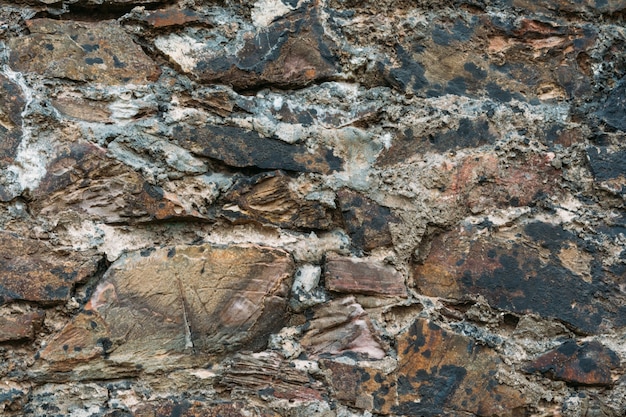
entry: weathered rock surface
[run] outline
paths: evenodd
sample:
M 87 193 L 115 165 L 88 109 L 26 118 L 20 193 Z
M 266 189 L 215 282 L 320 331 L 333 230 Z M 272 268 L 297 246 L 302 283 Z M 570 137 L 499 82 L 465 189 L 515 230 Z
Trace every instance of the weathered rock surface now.
M 626 415 L 626 168 L 625 121 L 626 45 L 625 0 L 543 1 L 244 0 L 225 2 L 185 0 L 30 0 L 0 4 L 0 415 L 10 417 L 232 416 L 342 417 L 401 416 L 488 417 L 620 417 Z
M 573 341 L 567 341 L 554 350 L 542 355 L 530 363 L 526 369 L 530 372 L 539 372 L 552 378 L 565 381 L 572 384 L 589 385 L 611 385 L 613 381 L 611 371 L 619 366 L 620 362 L 615 352 L 597 342 L 586 342 L 580 345 Z
M 139 367 L 161 367 L 159 356 L 169 353 L 221 353 L 243 348 L 258 349 L 263 347 L 269 333 L 280 328 L 285 319 L 286 299 L 294 265 L 286 252 L 274 249 L 251 246 L 216 247 L 208 245 L 163 248 L 132 253 L 125 256 L 112 265 L 94 292 L 84 311 L 63 329 L 40 353 L 41 360 L 51 363 L 52 369 L 68 371 L 76 364 L 100 357 L 114 361 L 129 361 Z
M 68 300 L 75 285 L 85 281 L 95 274 L 98 266 L 98 257 L 77 252 L 71 252 L 54 251 L 41 241 L 23 238 L 8 232 L 0 232 L 0 297 L 0 304 L 5 304 L 15 300 L 21 300 L 37 302 L 44 304 L 58 304 Z
M 141 49 L 123 29 L 115 21 L 91 23 L 60 21 L 49 19 L 35 19 L 27 22 L 31 35 L 12 39 L 9 45 L 10 51 L 10 65 L 16 70 L 26 72 L 34 72 L 48 77 L 69 79 L 74 81 L 93 82 L 111 85 L 130 84 L 145 84 L 156 80 L 160 72 L 158 67 Z

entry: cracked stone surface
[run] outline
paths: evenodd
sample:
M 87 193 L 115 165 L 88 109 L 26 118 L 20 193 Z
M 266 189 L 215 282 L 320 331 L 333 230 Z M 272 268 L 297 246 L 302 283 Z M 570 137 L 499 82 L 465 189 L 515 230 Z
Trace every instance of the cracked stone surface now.
M 623 417 L 626 413 L 626 2 L 622 0 L 446 0 L 441 2 L 372 0 L 32 0 L 0 4 L 0 415 L 10 417 L 251 416 L 278 417 Z

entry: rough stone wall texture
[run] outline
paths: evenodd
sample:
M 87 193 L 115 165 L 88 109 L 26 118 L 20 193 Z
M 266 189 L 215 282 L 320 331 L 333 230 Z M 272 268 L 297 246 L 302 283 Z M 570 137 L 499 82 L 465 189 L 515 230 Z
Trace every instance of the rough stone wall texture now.
M 626 0 L 394 0 L 29 0 L 0 3 L 0 414 L 4 416 L 265 416 L 314 417 L 399 416 L 507 416 L 622 417 L 626 408 Z

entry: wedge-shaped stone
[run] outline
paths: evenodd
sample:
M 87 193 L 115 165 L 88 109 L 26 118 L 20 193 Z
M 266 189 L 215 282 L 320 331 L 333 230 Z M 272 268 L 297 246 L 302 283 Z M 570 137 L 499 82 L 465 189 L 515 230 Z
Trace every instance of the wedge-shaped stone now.
M 255 221 L 264 224 L 271 224 L 286 228 L 307 229 L 318 229 L 327 230 L 339 225 L 334 219 L 332 209 L 317 201 L 306 200 L 297 190 L 293 180 L 281 172 L 263 174 L 241 181 L 226 195 L 226 199 L 236 204 L 236 207 L 224 207 L 223 215 L 233 222 Z
M 309 152 L 306 146 L 299 144 L 290 144 L 274 138 L 264 138 L 256 132 L 236 127 L 207 125 L 202 127 L 192 127 L 178 124 L 173 130 L 173 135 L 178 141 L 179 145 L 195 154 L 219 160 L 230 166 L 237 167 L 256 167 L 264 169 L 278 169 L 301 172 L 312 172 L 325 174 L 342 169 L 343 160 L 335 155 L 331 149 L 318 148 L 315 152 Z
M 156 80 L 160 74 L 160 69 L 116 22 L 108 21 L 93 23 L 46 19 L 29 20 L 27 24 L 31 33 L 29 35 L 12 38 L 9 43 L 10 55 L 9 59 L 11 67 L 22 72 L 34 72 L 48 77 L 63 78 L 77 81 L 92 82 L 111 85 L 132 84 L 146 84 Z
M 487 235 L 476 228 L 451 231 L 436 237 L 432 243 L 432 248 L 426 260 L 414 268 L 414 277 L 420 292 L 426 295 L 460 300 L 471 295 L 483 295 L 493 307 L 520 313 L 533 313 L 560 320 L 582 332 L 594 334 L 603 331 L 604 326 L 619 327 L 626 325 L 626 301 L 619 291 L 620 277 L 613 276 L 608 268 L 601 268 L 599 252 L 586 242 L 561 227 L 541 222 L 532 222 L 522 227 Z
M 510 416 L 523 415 L 523 409 L 529 402 L 518 390 L 499 382 L 495 376 L 502 363 L 497 354 L 492 350 L 476 344 L 471 338 L 452 333 L 427 320 L 419 319 L 412 324 L 407 331 L 398 337 L 398 367 L 387 374 L 372 368 L 344 364 L 328 361 L 322 361 L 324 368 L 329 370 L 331 385 L 336 392 L 336 397 L 352 406 L 381 414 L 405 415 L 430 417 L 466 412 L 482 416 Z
M 86 143 L 75 143 L 62 150 L 48 165 L 46 174 L 33 194 L 36 200 L 32 207 L 43 215 L 53 216 L 68 210 L 76 212 L 81 216 L 109 223 L 130 223 L 178 219 L 203 219 L 202 215 L 194 210 L 185 208 L 177 196 L 149 183 L 138 173 L 131 168 L 108 157 L 105 150 L 95 145 Z
M 0 232 L 0 305 L 15 300 L 22 300 L 38 302 L 45 304 L 57 304 L 68 300 L 75 284 L 85 281 L 96 272 L 98 263 L 97 257 L 74 252 L 56 252 L 48 248 L 46 244 L 40 241 L 22 238 L 12 233 L 6 232 Z
M 354 297 L 347 297 L 326 303 L 315 308 L 313 317 L 308 324 L 306 332 L 300 342 L 303 347 L 312 355 L 316 357 L 323 354 L 338 355 L 346 353 L 358 354 L 371 359 L 381 359 L 386 355 L 378 339 L 373 325 L 367 313 L 356 301 Z
M 160 355 L 195 353 L 217 353 L 242 349 L 256 349 L 264 347 L 268 335 L 282 326 L 286 318 L 287 297 L 294 265 L 288 253 L 280 250 L 254 246 L 235 246 L 223 247 L 202 245 L 170 247 L 131 253 L 123 256 L 110 267 L 82 313 L 53 339 L 39 355 L 56 369 L 67 369 L 75 362 L 84 362 L 102 356 L 113 361 L 128 361 L 139 366 L 160 366 Z
M 404 282 L 404 276 L 392 267 L 364 258 L 358 258 L 344 257 L 332 254 L 328 254 L 326 260 L 325 280 L 327 289 L 338 292 L 347 293 L 352 293 L 388 296 L 407 297 L 407 291 Z
M 540 356 L 530 363 L 525 370 L 529 372 L 539 372 L 553 379 L 564 381 L 573 385 L 599 385 L 608 386 L 613 383 L 611 371 L 619 366 L 620 362 L 617 354 L 610 349 L 595 341 L 583 343 L 579 345 L 574 341 L 567 341 L 555 349 Z

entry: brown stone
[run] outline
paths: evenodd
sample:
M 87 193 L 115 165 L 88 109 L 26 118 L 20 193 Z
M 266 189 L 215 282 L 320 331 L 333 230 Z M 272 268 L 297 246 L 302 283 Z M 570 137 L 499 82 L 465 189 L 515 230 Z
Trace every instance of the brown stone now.
M 294 267 L 290 255 L 280 250 L 254 246 L 236 246 L 224 247 L 202 245 L 169 247 L 126 254 L 112 265 L 103 278 L 84 310 L 50 342 L 40 355 L 42 359 L 50 363 L 54 369 L 67 369 L 76 361 L 86 361 L 101 356 L 116 361 L 127 361 L 142 366 L 167 366 L 167 362 L 159 359 L 161 353 L 171 355 L 193 353 L 217 353 L 245 348 L 256 349 L 263 347 L 270 333 L 282 327 L 287 318 L 286 311 L 289 283 Z
M 22 300 L 38 302 L 45 304 L 58 304 L 68 300 L 75 284 L 83 282 L 92 276 L 97 270 L 98 258 L 76 252 L 70 252 L 54 251 L 48 248 L 46 244 L 40 241 L 22 238 L 12 233 L 6 232 L 0 232 L 0 304 L 4 304 L 14 300 Z
M 141 20 L 144 21 L 154 28 L 159 28 L 184 25 L 188 23 L 193 23 L 203 21 L 203 16 L 193 11 L 194 10 L 171 8 L 169 9 L 161 9 L 147 12 L 145 16 L 142 16 Z
M 589 13 L 614 13 L 626 9 L 626 1 L 622 0 L 587 0 L 579 1 L 555 0 L 550 0 L 540 3 L 528 0 L 513 0 L 513 6 L 522 8 L 530 11 L 543 13 L 553 15 L 559 15 L 564 12 L 584 14 Z
M 65 116 L 73 118 L 92 122 L 109 123 L 111 122 L 111 112 L 107 105 L 110 103 L 86 99 L 78 95 L 66 94 L 61 94 L 53 99 L 52 102 L 53 106 Z
M 553 379 L 561 380 L 573 385 L 595 385 L 610 386 L 613 382 L 611 371 L 617 368 L 620 364 L 619 357 L 610 349 L 595 341 L 579 344 L 571 340 L 564 343 L 555 349 L 540 356 L 531 362 L 525 369 L 529 372 L 539 372 Z
M 320 148 L 313 152 L 309 151 L 305 145 L 297 144 L 289 144 L 277 139 L 263 137 L 256 132 L 236 127 L 208 125 L 200 127 L 191 127 L 179 125 L 173 128 L 173 137 L 177 139 L 180 146 L 198 155 L 212 158 L 234 167 L 256 167 L 264 169 L 279 169 L 288 171 L 311 172 L 326 174 L 341 170 L 343 166 L 342 159 L 334 155 L 333 150 Z
M 499 382 L 495 376 L 502 363 L 497 354 L 492 350 L 477 344 L 470 338 L 452 333 L 427 320 L 419 319 L 412 324 L 409 329 L 398 337 L 398 367 L 388 375 L 371 368 L 341 364 L 324 361 L 324 367 L 330 370 L 330 382 L 338 398 L 355 407 L 382 414 L 436 416 L 450 412 L 466 412 L 481 415 L 515 416 L 529 402 L 518 390 Z
M 353 293 L 406 298 L 408 296 L 404 281 L 403 275 L 390 266 L 371 261 L 366 258 L 357 258 L 343 257 L 332 254 L 328 254 L 326 258 L 325 277 L 326 288 L 332 291 L 347 293 Z
M 45 314 L 41 311 L 27 313 L 0 316 L 0 342 L 27 340 L 33 340 L 35 329 L 41 326 Z
M 486 233 L 476 228 L 459 229 L 437 236 L 432 243 L 432 248 L 426 260 L 414 268 L 414 278 L 419 291 L 426 295 L 461 300 L 471 296 L 483 295 L 493 307 L 520 313 L 533 313 L 558 319 L 586 333 L 599 333 L 607 322 L 615 326 L 624 326 L 625 300 L 619 295 L 618 285 L 600 269 L 592 267 L 599 262 L 598 252 L 588 252 L 589 245 L 574 234 L 560 227 L 540 222 L 531 222 L 522 227 L 491 233 Z M 609 300 L 600 295 L 606 291 L 615 291 Z
M 255 354 L 239 354 L 234 357 L 220 380 L 220 385 L 233 390 L 242 390 L 255 395 L 278 399 L 285 399 L 294 402 L 321 400 L 324 391 L 320 381 L 311 381 L 307 372 L 293 367 L 279 354 L 272 352 L 262 352 Z
M 313 308 L 313 317 L 308 324 L 306 331 L 300 342 L 307 352 L 316 357 L 327 354 L 332 355 L 339 355 L 350 352 L 371 359 L 381 359 L 385 357 L 385 353 L 376 335 L 375 329 L 368 315 L 352 296 L 332 301 Z
M 23 72 L 34 72 L 48 77 L 63 78 L 77 81 L 90 82 L 112 85 L 129 84 L 146 84 L 159 78 L 160 69 L 116 22 L 108 21 L 93 23 L 55 20 L 49 19 L 34 19 L 27 22 L 31 34 L 14 38 L 9 41 L 10 55 L 9 60 L 11 67 Z
M 281 172 L 273 172 L 260 175 L 241 181 L 233 187 L 226 196 L 227 200 L 237 205 L 236 207 L 228 206 L 223 208 L 222 214 L 231 221 L 238 222 L 254 221 L 263 224 L 269 224 L 287 228 L 304 229 L 316 229 L 327 230 L 338 226 L 333 217 L 333 213 L 331 209 L 319 202 L 306 200 L 297 190 L 293 180 Z
M 203 82 L 211 84 L 223 84 L 230 85 L 237 90 L 246 90 L 270 84 L 280 88 L 299 88 L 330 77 L 337 73 L 334 63 L 335 59 L 329 51 L 330 39 L 325 36 L 323 27 L 319 20 L 317 7 L 312 6 L 307 9 L 303 8 L 278 19 L 267 28 L 257 33 L 246 34 L 244 45 L 234 54 L 219 54 L 207 40 L 207 47 L 192 56 L 182 55 L 178 52 L 183 45 L 178 45 L 179 40 L 166 39 L 155 44 L 174 62 Z
M 166 192 L 159 187 L 146 182 L 142 176 L 131 168 L 108 157 L 105 150 L 93 144 L 75 143 L 65 148 L 61 149 L 56 157 L 49 163 L 46 174 L 33 194 L 36 201 L 32 206 L 41 213 L 48 216 L 71 210 L 77 212 L 83 217 L 95 219 L 108 223 L 126 223 L 158 221 L 174 219 L 194 219 L 199 220 L 205 218 L 195 210 L 185 208 L 176 195 Z
M 367 251 L 380 247 L 385 247 L 393 244 L 391 233 L 389 227 L 389 223 L 399 223 L 400 219 L 392 213 L 389 208 L 381 206 L 359 193 L 348 189 L 343 189 L 337 193 L 339 204 L 347 231 L 351 237 L 353 245 L 358 248 Z

